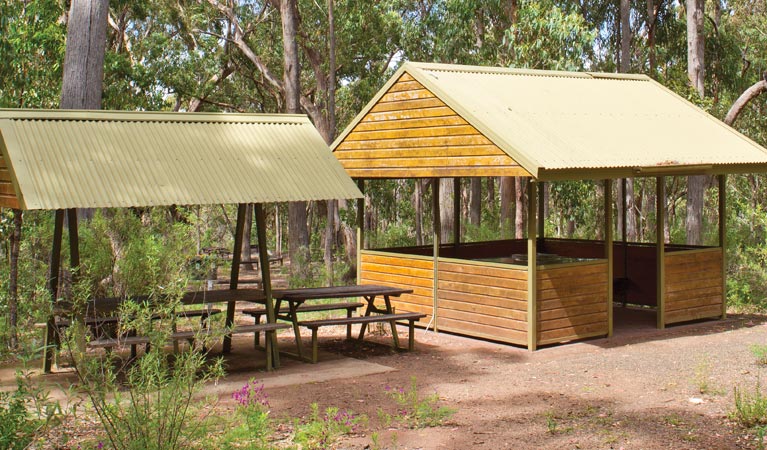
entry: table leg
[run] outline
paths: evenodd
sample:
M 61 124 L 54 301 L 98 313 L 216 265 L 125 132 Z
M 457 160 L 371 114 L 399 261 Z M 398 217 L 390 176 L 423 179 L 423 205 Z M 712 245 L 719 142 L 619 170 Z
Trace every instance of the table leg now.
M 399 349 L 400 348 L 399 344 L 399 340 L 396 325 L 396 320 L 391 320 L 390 322 L 392 334 L 393 341 L 395 349 Z M 393 314 L 393 310 L 391 304 L 389 295 L 384 295 L 384 298 L 386 314 Z
M 295 301 L 289 301 L 289 307 L 290 317 L 293 327 L 296 343 L 297 349 L 297 353 L 299 358 L 303 359 L 303 351 L 302 344 L 298 322 L 297 315 L 297 306 Z
M 375 308 L 374 303 L 375 296 L 363 296 L 368 303 L 364 316 L 366 317 L 370 315 L 373 309 Z M 362 323 L 361 326 L 359 335 L 358 340 L 362 341 L 367 327 L 367 323 Z

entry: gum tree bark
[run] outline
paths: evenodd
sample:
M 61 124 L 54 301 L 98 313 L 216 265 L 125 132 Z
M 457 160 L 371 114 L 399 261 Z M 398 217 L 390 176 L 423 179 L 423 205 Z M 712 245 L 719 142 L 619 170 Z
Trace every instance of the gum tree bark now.
M 686 0 L 688 61 L 688 76 L 691 87 L 696 91 L 701 98 L 705 97 L 704 82 L 704 0 Z M 702 228 L 704 195 L 707 177 L 703 176 L 688 176 L 687 200 L 686 239 L 688 245 L 700 245 L 702 241 Z

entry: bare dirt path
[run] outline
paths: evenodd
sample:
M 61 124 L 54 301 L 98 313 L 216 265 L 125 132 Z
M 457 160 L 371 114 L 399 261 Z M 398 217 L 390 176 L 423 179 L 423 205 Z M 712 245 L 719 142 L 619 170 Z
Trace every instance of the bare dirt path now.
M 753 448 L 754 440 L 726 418 L 733 407 L 733 386 L 753 389 L 760 375 L 767 373 L 767 368 L 759 367 L 749 348 L 753 344 L 767 344 L 767 326 L 759 316 L 734 316 L 725 321 L 709 322 L 660 330 L 619 331 L 615 337 L 544 349 L 534 353 L 514 347 L 419 330 L 417 353 L 369 356 L 367 361 L 398 369 L 396 371 L 297 386 L 272 389 L 273 413 L 295 416 L 308 415 L 307 398 L 324 406 L 336 406 L 368 415 L 371 429 L 378 430 L 384 444 L 403 448 L 494 449 L 498 448 L 605 449 L 682 449 Z M 447 426 L 423 430 L 387 429 L 377 417 L 377 409 L 391 407 L 385 386 L 407 386 L 414 376 L 422 393 L 438 392 L 445 404 L 458 410 Z M 357 356 L 370 354 L 353 350 L 337 339 L 325 339 L 326 350 L 336 352 L 346 350 Z M 369 434 L 344 441 L 340 448 L 364 448 L 370 441 Z
M 417 329 L 415 353 L 393 353 L 387 346 L 390 340 L 386 335 L 372 337 L 374 344 L 356 345 L 343 341 L 344 329 L 330 330 L 321 338 L 320 364 L 313 365 L 283 358 L 283 368 L 271 373 L 257 372 L 264 354 L 252 351 L 252 340 L 244 336 L 235 341 L 235 351 L 227 357 L 228 375 L 205 394 L 219 396 L 222 414 L 234 407 L 230 395 L 252 377 L 263 380 L 270 398 L 273 418 L 308 417 L 311 403 L 316 402 L 321 409 L 332 406 L 366 415 L 370 420 L 360 433 L 343 439 L 336 448 L 362 449 L 371 444 L 372 432 L 378 433 L 380 448 L 417 449 L 705 449 L 756 448 L 755 439 L 727 418 L 733 407 L 733 388 L 737 386 L 753 390 L 760 377 L 767 375 L 767 367 L 759 366 L 749 348 L 753 344 L 767 345 L 767 317 L 735 315 L 727 319 L 657 330 L 650 328 L 625 330 L 617 329 L 615 337 L 547 348 L 531 353 L 521 348 Z M 415 430 L 398 423 L 386 424 L 378 412 L 397 413 L 386 387 L 408 387 L 414 376 L 421 394 L 438 393 L 443 404 L 457 410 L 445 426 Z M 67 386 L 74 378 L 69 373 L 37 377 L 52 386 Z M 13 384 L 9 370 L 0 370 L 0 385 Z M 286 335 L 281 340 L 287 348 L 292 340 Z

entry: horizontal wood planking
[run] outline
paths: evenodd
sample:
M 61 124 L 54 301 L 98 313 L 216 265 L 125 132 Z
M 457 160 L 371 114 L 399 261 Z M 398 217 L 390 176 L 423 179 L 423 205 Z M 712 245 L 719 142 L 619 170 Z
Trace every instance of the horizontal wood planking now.
M 20 204 L 18 198 L 17 198 L 15 189 L 12 183 L 11 176 L 7 165 L 3 157 L 0 154 L 0 207 L 20 208 Z
M 378 101 L 375 105 L 335 149 L 335 154 L 350 176 L 360 178 L 457 177 L 480 176 L 490 174 L 501 176 L 529 176 L 528 172 L 459 115 L 409 75 L 404 74 Z
M 722 250 L 717 248 L 687 251 L 672 252 L 665 255 L 665 318 L 666 324 L 682 322 L 706 318 L 712 318 L 721 316 L 724 296 L 724 289 L 722 275 Z
M 426 319 L 421 319 L 421 323 L 428 323 L 433 312 L 433 262 L 416 256 L 412 257 L 407 255 L 396 256 L 391 254 L 382 255 L 369 251 L 363 251 L 361 255 L 361 284 L 374 284 L 392 286 L 413 289 L 413 294 L 404 294 L 399 297 L 392 297 L 392 306 L 399 311 L 417 312 L 427 314 Z
M 606 326 L 604 326 L 600 323 L 592 323 L 594 324 L 582 325 L 546 331 L 539 333 L 538 344 L 543 345 L 554 344 L 600 336 L 604 336 L 606 333 Z
M 521 344 L 525 342 L 527 326 L 527 272 L 523 270 L 451 261 L 439 261 L 438 283 L 439 309 L 437 320 L 439 329 L 480 337 Z
M 480 323 L 474 323 L 448 318 L 440 318 L 439 330 L 466 335 L 474 337 L 515 344 L 520 345 L 526 345 L 527 341 L 527 332 L 505 328 L 502 328 Z
M 538 344 L 543 345 L 602 335 L 606 335 L 608 331 L 608 268 L 606 260 L 595 263 L 557 268 L 542 268 L 538 270 L 537 290 L 538 314 Z

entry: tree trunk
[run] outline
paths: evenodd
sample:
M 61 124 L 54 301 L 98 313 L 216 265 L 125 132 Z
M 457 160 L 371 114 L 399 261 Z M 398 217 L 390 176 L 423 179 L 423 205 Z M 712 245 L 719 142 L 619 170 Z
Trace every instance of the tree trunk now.
M 660 3 L 664 0 L 657 0 L 658 4 L 656 6 L 656 0 L 646 0 L 648 22 L 647 23 L 647 38 L 648 60 L 648 67 L 650 76 L 654 76 L 656 68 L 655 39 L 657 19 L 660 7 Z
M 704 82 L 704 0 L 686 0 L 687 36 L 688 72 L 688 76 L 691 87 L 696 90 L 701 99 L 705 97 Z
M 486 206 L 487 210 L 493 213 L 495 212 L 496 204 L 495 177 L 487 177 L 487 202 Z
M 480 227 L 481 223 L 481 213 L 482 189 L 481 178 L 477 177 L 471 177 L 470 181 L 469 210 L 469 223 L 473 226 Z
M 635 205 L 634 184 L 634 179 L 629 177 L 626 181 L 626 191 L 624 200 L 626 204 L 627 212 L 626 218 L 627 240 L 630 242 L 636 242 L 638 238 L 637 226 L 638 218 L 638 212 Z
M 282 0 L 280 6 L 282 28 L 284 64 L 284 76 L 283 81 L 286 111 L 290 114 L 296 114 L 301 112 L 300 105 L 300 76 L 297 40 L 297 9 L 296 0 Z M 309 263 L 309 236 L 307 220 L 307 202 L 291 202 L 289 206 L 289 253 L 292 275 L 303 274 Z
M 423 226 L 423 216 L 424 212 L 423 207 L 423 196 L 422 179 L 415 179 L 414 182 L 415 182 L 413 198 L 415 213 L 415 229 L 416 245 L 420 246 L 424 245 Z
M 704 0 L 686 0 L 688 65 L 688 76 L 691 86 L 702 99 L 705 95 L 704 81 Z M 701 241 L 703 214 L 704 195 L 706 180 L 706 176 L 689 176 L 688 180 L 687 197 L 687 213 L 686 224 L 687 244 L 694 245 L 700 245 Z
M 251 252 L 251 234 L 253 219 L 253 204 L 247 204 L 246 207 L 243 236 L 240 252 L 240 261 L 244 263 L 252 261 Z M 241 264 L 240 269 L 254 270 L 253 264 Z
M 13 221 L 14 227 L 11 235 L 10 244 L 10 263 L 9 286 L 9 302 L 8 306 L 9 312 L 9 346 L 11 350 L 18 349 L 18 262 L 21 238 L 23 219 L 22 211 L 17 209 L 13 209 Z
M 453 178 L 440 178 L 439 196 L 440 208 L 440 216 L 441 232 L 440 237 L 441 243 L 449 243 L 453 241 L 454 227 Z
M 504 239 L 509 239 L 514 234 L 512 230 L 513 224 L 512 217 L 513 209 L 513 200 L 515 196 L 514 190 L 515 182 L 513 177 L 500 177 L 500 219 L 501 237 Z
M 743 109 L 752 99 L 767 91 L 767 71 L 763 75 L 764 79 L 759 81 L 750 87 L 740 95 L 740 96 L 733 104 L 729 110 L 724 120 L 725 123 L 732 126 Z
M 327 121 L 326 132 L 323 136 L 327 144 L 331 144 L 335 135 L 335 74 L 336 71 L 334 13 L 334 0 L 328 0 L 328 21 L 329 25 L 328 32 L 329 43 L 328 74 L 327 107 Z M 338 208 L 336 200 L 327 200 L 327 214 L 324 253 L 324 259 L 326 270 L 327 284 L 332 287 L 334 283 L 333 262 L 333 250 L 334 244 L 337 238 L 338 225 L 336 221 Z
M 103 85 L 104 64 L 106 45 L 106 33 L 108 21 L 109 0 L 72 0 L 68 16 L 67 31 L 60 108 L 65 109 L 101 109 Z M 93 215 L 93 209 L 85 208 L 80 208 L 77 215 L 81 219 L 90 219 Z
M 514 195 L 515 199 L 515 235 L 516 239 L 520 239 L 524 238 L 525 203 L 524 199 L 526 190 L 522 176 L 514 178 L 515 191 Z
M 630 0 L 620 0 L 620 52 L 619 71 L 622 73 L 627 73 L 630 71 L 631 61 L 631 38 L 632 40 L 630 25 Z
M 109 4 L 109 0 L 72 0 L 68 18 L 65 56 L 62 85 L 61 104 L 62 109 L 101 109 L 107 22 Z

